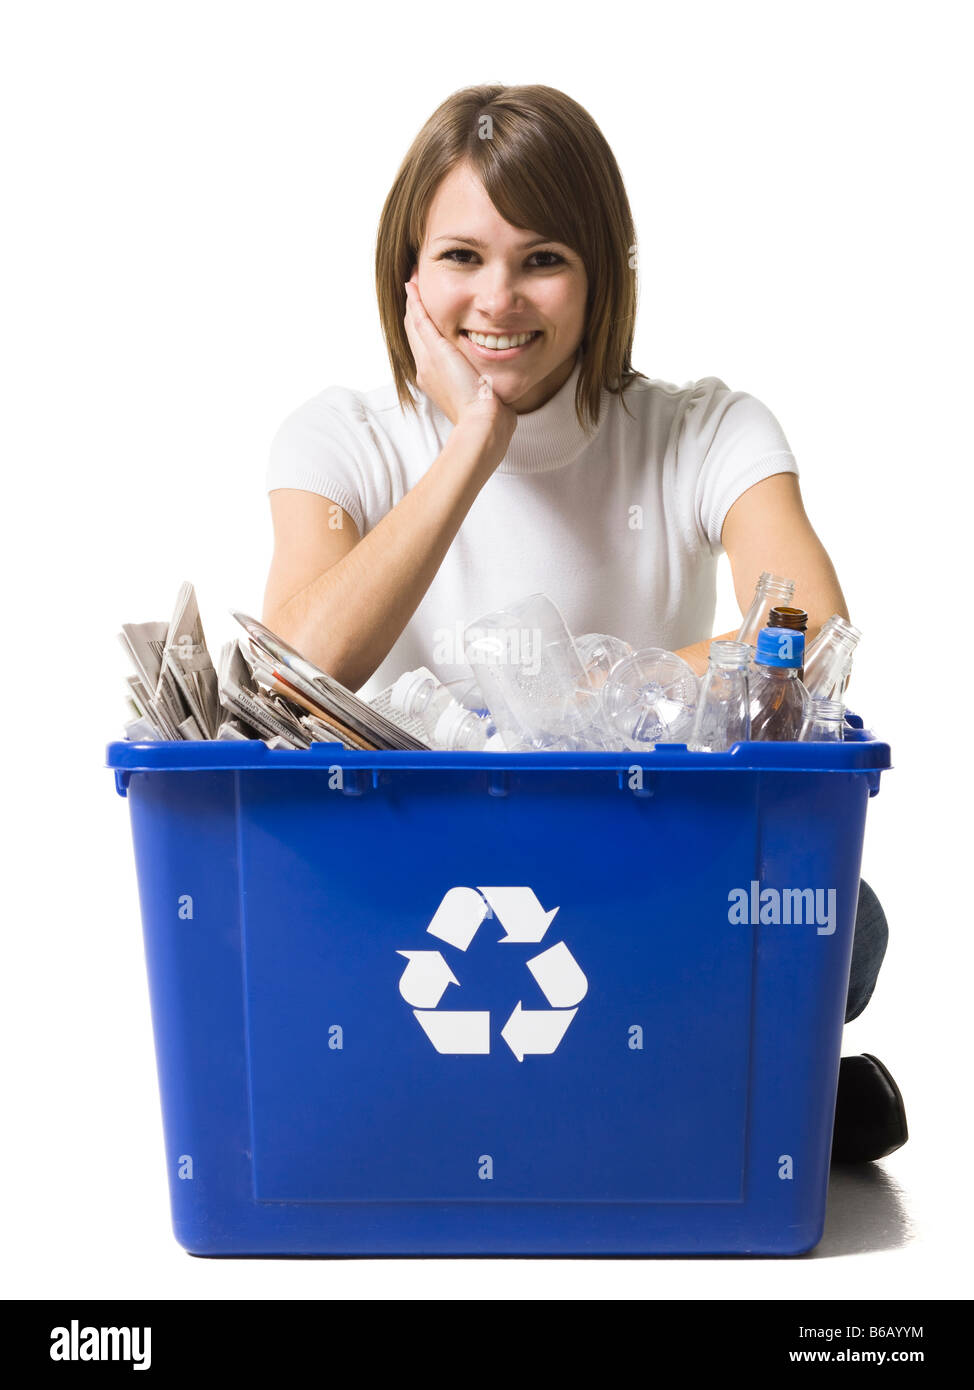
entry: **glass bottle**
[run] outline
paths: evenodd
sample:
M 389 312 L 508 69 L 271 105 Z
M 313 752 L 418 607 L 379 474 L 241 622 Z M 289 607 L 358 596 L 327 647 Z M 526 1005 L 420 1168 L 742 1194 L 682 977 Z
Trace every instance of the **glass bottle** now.
M 803 741 L 828 742 L 842 741 L 844 736 L 844 704 L 839 700 L 809 697 L 799 737 Z
M 759 633 L 754 661 L 749 673 L 751 739 L 757 741 L 794 741 L 800 737 L 807 695 L 798 675 L 804 653 L 804 637 L 802 633 L 779 628 L 765 628 Z
M 809 644 L 806 656 L 804 682 L 810 696 L 825 698 L 841 697 L 848 683 L 854 653 L 861 638 L 861 631 L 839 615 L 834 613 L 825 623 L 815 639 Z
M 731 641 L 713 641 L 709 650 L 709 667 L 702 680 L 693 727 L 688 742 L 689 750 L 717 752 L 725 751 L 738 741 L 747 741 L 750 737 L 749 669 L 751 654 L 748 644 Z
M 771 607 L 777 604 L 789 604 L 794 595 L 795 582 L 769 572 L 762 572 L 756 585 L 754 597 L 735 640 L 748 644 L 753 649 L 757 643 L 758 634 L 767 624 L 768 615 Z

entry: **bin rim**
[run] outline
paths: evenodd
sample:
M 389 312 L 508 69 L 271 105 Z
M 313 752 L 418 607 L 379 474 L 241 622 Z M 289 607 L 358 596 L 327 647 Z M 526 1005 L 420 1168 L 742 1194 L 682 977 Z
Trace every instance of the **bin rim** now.
M 722 753 L 689 751 L 684 744 L 666 744 L 645 752 L 465 752 L 381 750 L 367 751 L 345 749 L 340 743 L 314 742 L 308 750 L 271 749 L 261 740 L 151 741 L 116 740 L 107 745 L 105 766 L 122 772 L 182 771 L 326 770 L 331 767 L 440 771 L 455 770 L 496 771 L 623 771 L 638 765 L 648 771 L 827 772 L 872 772 L 890 769 L 890 746 L 857 724 L 847 726 L 845 739 L 838 743 L 782 742 L 743 742 Z

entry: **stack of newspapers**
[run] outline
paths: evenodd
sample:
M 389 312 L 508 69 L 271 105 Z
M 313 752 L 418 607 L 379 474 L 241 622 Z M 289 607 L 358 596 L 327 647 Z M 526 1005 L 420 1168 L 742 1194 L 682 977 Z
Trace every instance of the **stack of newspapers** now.
M 123 625 L 120 639 L 136 670 L 128 679 L 132 719 L 124 726 L 127 739 L 139 741 L 206 740 L 262 740 L 272 748 L 307 749 L 315 742 L 340 743 L 348 749 L 427 749 L 422 724 L 408 716 L 374 708 L 311 663 L 259 622 L 241 613 L 232 613 L 245 635 L 224 645 L 216 669 L 207 648 L 193 585 L 182 584 L 172 621 Z

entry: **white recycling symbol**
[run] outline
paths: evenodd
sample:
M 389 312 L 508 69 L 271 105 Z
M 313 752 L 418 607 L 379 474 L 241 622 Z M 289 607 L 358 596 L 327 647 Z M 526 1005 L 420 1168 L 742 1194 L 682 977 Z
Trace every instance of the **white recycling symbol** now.
M 489 908 L 506 933 L 498 942 L 540 944 L 559 909 L 545 910 L 530 887 L 453 887 L 446 892 L 426 932 L 461 951 L 467 951 Z M 547 1055 L 554 1053 L 566 1033 L 588 988 L 588 981 L 563 940 L 525 962 L 551 1008 L 542 1010 L 524 1010 L 520 999 L 501 1030 L 501 1036 L 520 1063 L 528 1054 Z M 408 960 L 398 988 L 434 1047 L 440 1054 L 488 1054 L 490 1050 L 490 1011 L 439 1010 L 440 1002 L 449 985 L 461 985 L 439 950 L 404 950 L 396 952 Z

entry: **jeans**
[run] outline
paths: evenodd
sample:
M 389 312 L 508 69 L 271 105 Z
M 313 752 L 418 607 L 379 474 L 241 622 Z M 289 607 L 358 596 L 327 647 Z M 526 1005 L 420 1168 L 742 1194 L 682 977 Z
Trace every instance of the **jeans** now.
M 884 912 L 875 893 L 865 881 L 861 879 L 856 917 L 845 1018 L 846 1023 L 853 1020 L 862 1012 L 872 995 L 888 942 L 888 926 Z

